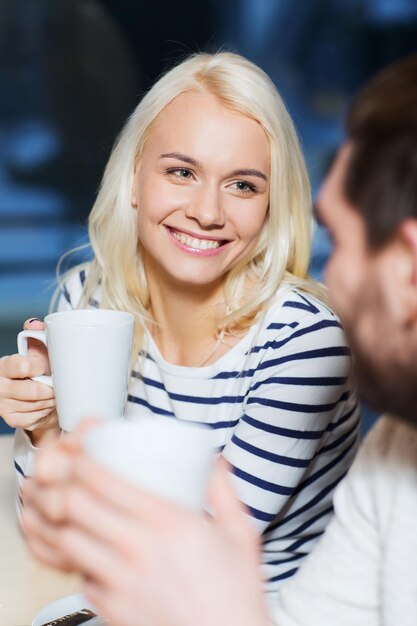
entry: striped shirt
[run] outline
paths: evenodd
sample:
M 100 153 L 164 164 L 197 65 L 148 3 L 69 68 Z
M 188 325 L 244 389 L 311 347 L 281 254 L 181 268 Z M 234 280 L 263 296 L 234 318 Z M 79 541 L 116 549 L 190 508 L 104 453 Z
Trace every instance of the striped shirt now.
M 351 358 L 340 323 L 334 313 L 311 296 L 283 287 L 268 310 L 240 341 L 214 363 L 203 367 L 187 367 L 170 364 L 163 358 L 150 334 L 146 334 L 140 356 L 130 378 L 126 417 L 133 421 L 148 413 L 209 425 L 214 432 L 217 450 L 231 463 L 237 493 L 247 508 L 261 536 L 263 566 L 268 592 L 274 593 L 283 581 L 294 574 L 304 558 L 311 550 L 332 516 L 332 498 L 335 487 L 346 472 L 354 457 L 358 440 L 359 413 L 350 378 Z M 60 308 L 76 307 L 81 296 L 84 277 L 82 273 L 68 280 Z M 29 466 L 28 444 L 20 437 L 16 460 L 20 468 Z

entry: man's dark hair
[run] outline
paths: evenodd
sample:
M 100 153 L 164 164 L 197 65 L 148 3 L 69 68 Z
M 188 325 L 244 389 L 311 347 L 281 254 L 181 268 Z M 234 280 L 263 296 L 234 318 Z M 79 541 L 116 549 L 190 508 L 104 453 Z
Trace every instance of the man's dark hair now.
M 345 188 L 346 197 L 361 214 L 365 221 L 369 244 L 374 248 L 381 247 L 390 240 L 401 223 L 409 217 L 417 218 L 417 53 L 391 65 L 375 77 L 358 95 L 352 104 L 347 119 L 347 130 L 348 138 L 354 145 L 346 177 Z

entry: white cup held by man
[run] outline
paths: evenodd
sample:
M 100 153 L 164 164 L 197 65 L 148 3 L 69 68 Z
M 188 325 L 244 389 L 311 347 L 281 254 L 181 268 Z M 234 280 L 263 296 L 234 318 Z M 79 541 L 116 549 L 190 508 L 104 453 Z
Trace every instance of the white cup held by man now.
M 149 415 L 140 416 L 134 421 L 120 420 L 102 424 L 85 434 L 83 440 L 85 449 L 89 455 L 116 473 L 148 491 L 194 510 L 202 510 L 206 501 L 208 482 L 215 454 L 212 435 L 213 431 L 206 426 L 195 424 L 174 418 Z
M 134 317 L 129 312 L 95 309 L 56 312 L 45 317 L 45 331 L 22 331 L 18 336 L 18 349 L 21 354 L 27 354 L 27 339 L 33 338 L 47 344 L 52 376 L 40 376 L 33 379 L 54 387 L 59 423 L 64 431 L 72 431 L 85 416 L 97 416 L 107 420 L 124 415 L 130 369 Z

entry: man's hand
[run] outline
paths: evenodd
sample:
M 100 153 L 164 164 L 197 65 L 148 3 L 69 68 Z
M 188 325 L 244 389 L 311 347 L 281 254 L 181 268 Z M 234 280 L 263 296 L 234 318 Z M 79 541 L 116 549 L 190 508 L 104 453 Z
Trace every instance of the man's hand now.
M 231 626 L 263 626 L 269 623 L 264 602 L 259 564 L 258 539 L 231 488 L 227 469 L 219 462 L 211 483 L 209 502 L 212 517 L 194 513 L 150 494 L 111 473 L 108 469 L 89 458 L 83 450 L 80 435 L 76 433 L 40 453 L 34 477 L 24 488 L 23 526 L 31 550 L 44 562 L 64 570 L 79 570 L 86 579 L 86 594 L 113 626 L 137 626 L 142 623 L 151 626 L 217 626 L 222 623 Z

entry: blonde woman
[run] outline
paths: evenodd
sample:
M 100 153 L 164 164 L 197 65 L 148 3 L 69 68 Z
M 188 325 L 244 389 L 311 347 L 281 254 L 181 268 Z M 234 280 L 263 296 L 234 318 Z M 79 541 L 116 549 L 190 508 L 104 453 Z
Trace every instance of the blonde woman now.
M 268 591 L 273 592 L 295 572 L 332 517 L 332 492 L 352 461 L 356 447 L 359 416 L 350 380 L 351 361 L 339 321 L 323 302 L 321 287 L 308 277 L 312 220 L 310 192 L 305 167 L 293 124 L 274 85 L 261 70 L 242 57 L 229 53 L 193 55 L 161 78 L 139 104 L 123 130 L 111 155 L 89 223 L 94 262 L 77 270 L 62 283 L 59 308 L 96 306 L 131 311 L 136 317 L 135 352 L 126 415 L 132 421 L 147 413 L 209 424 L 215 432 L 219 452 L 229 461 L 238 493 L 263 540 L 263 562 Z M 19 480 L 30 472 L 35 451 L 48 438 L 59 435 L 51 391 L 36 382 L 18 379 L 39 373 L 46 365 L 38 358 L 13 356 L 0 361 L 1 391 L 0 412 L 8 423 L 17 427 L 15 457 Z

